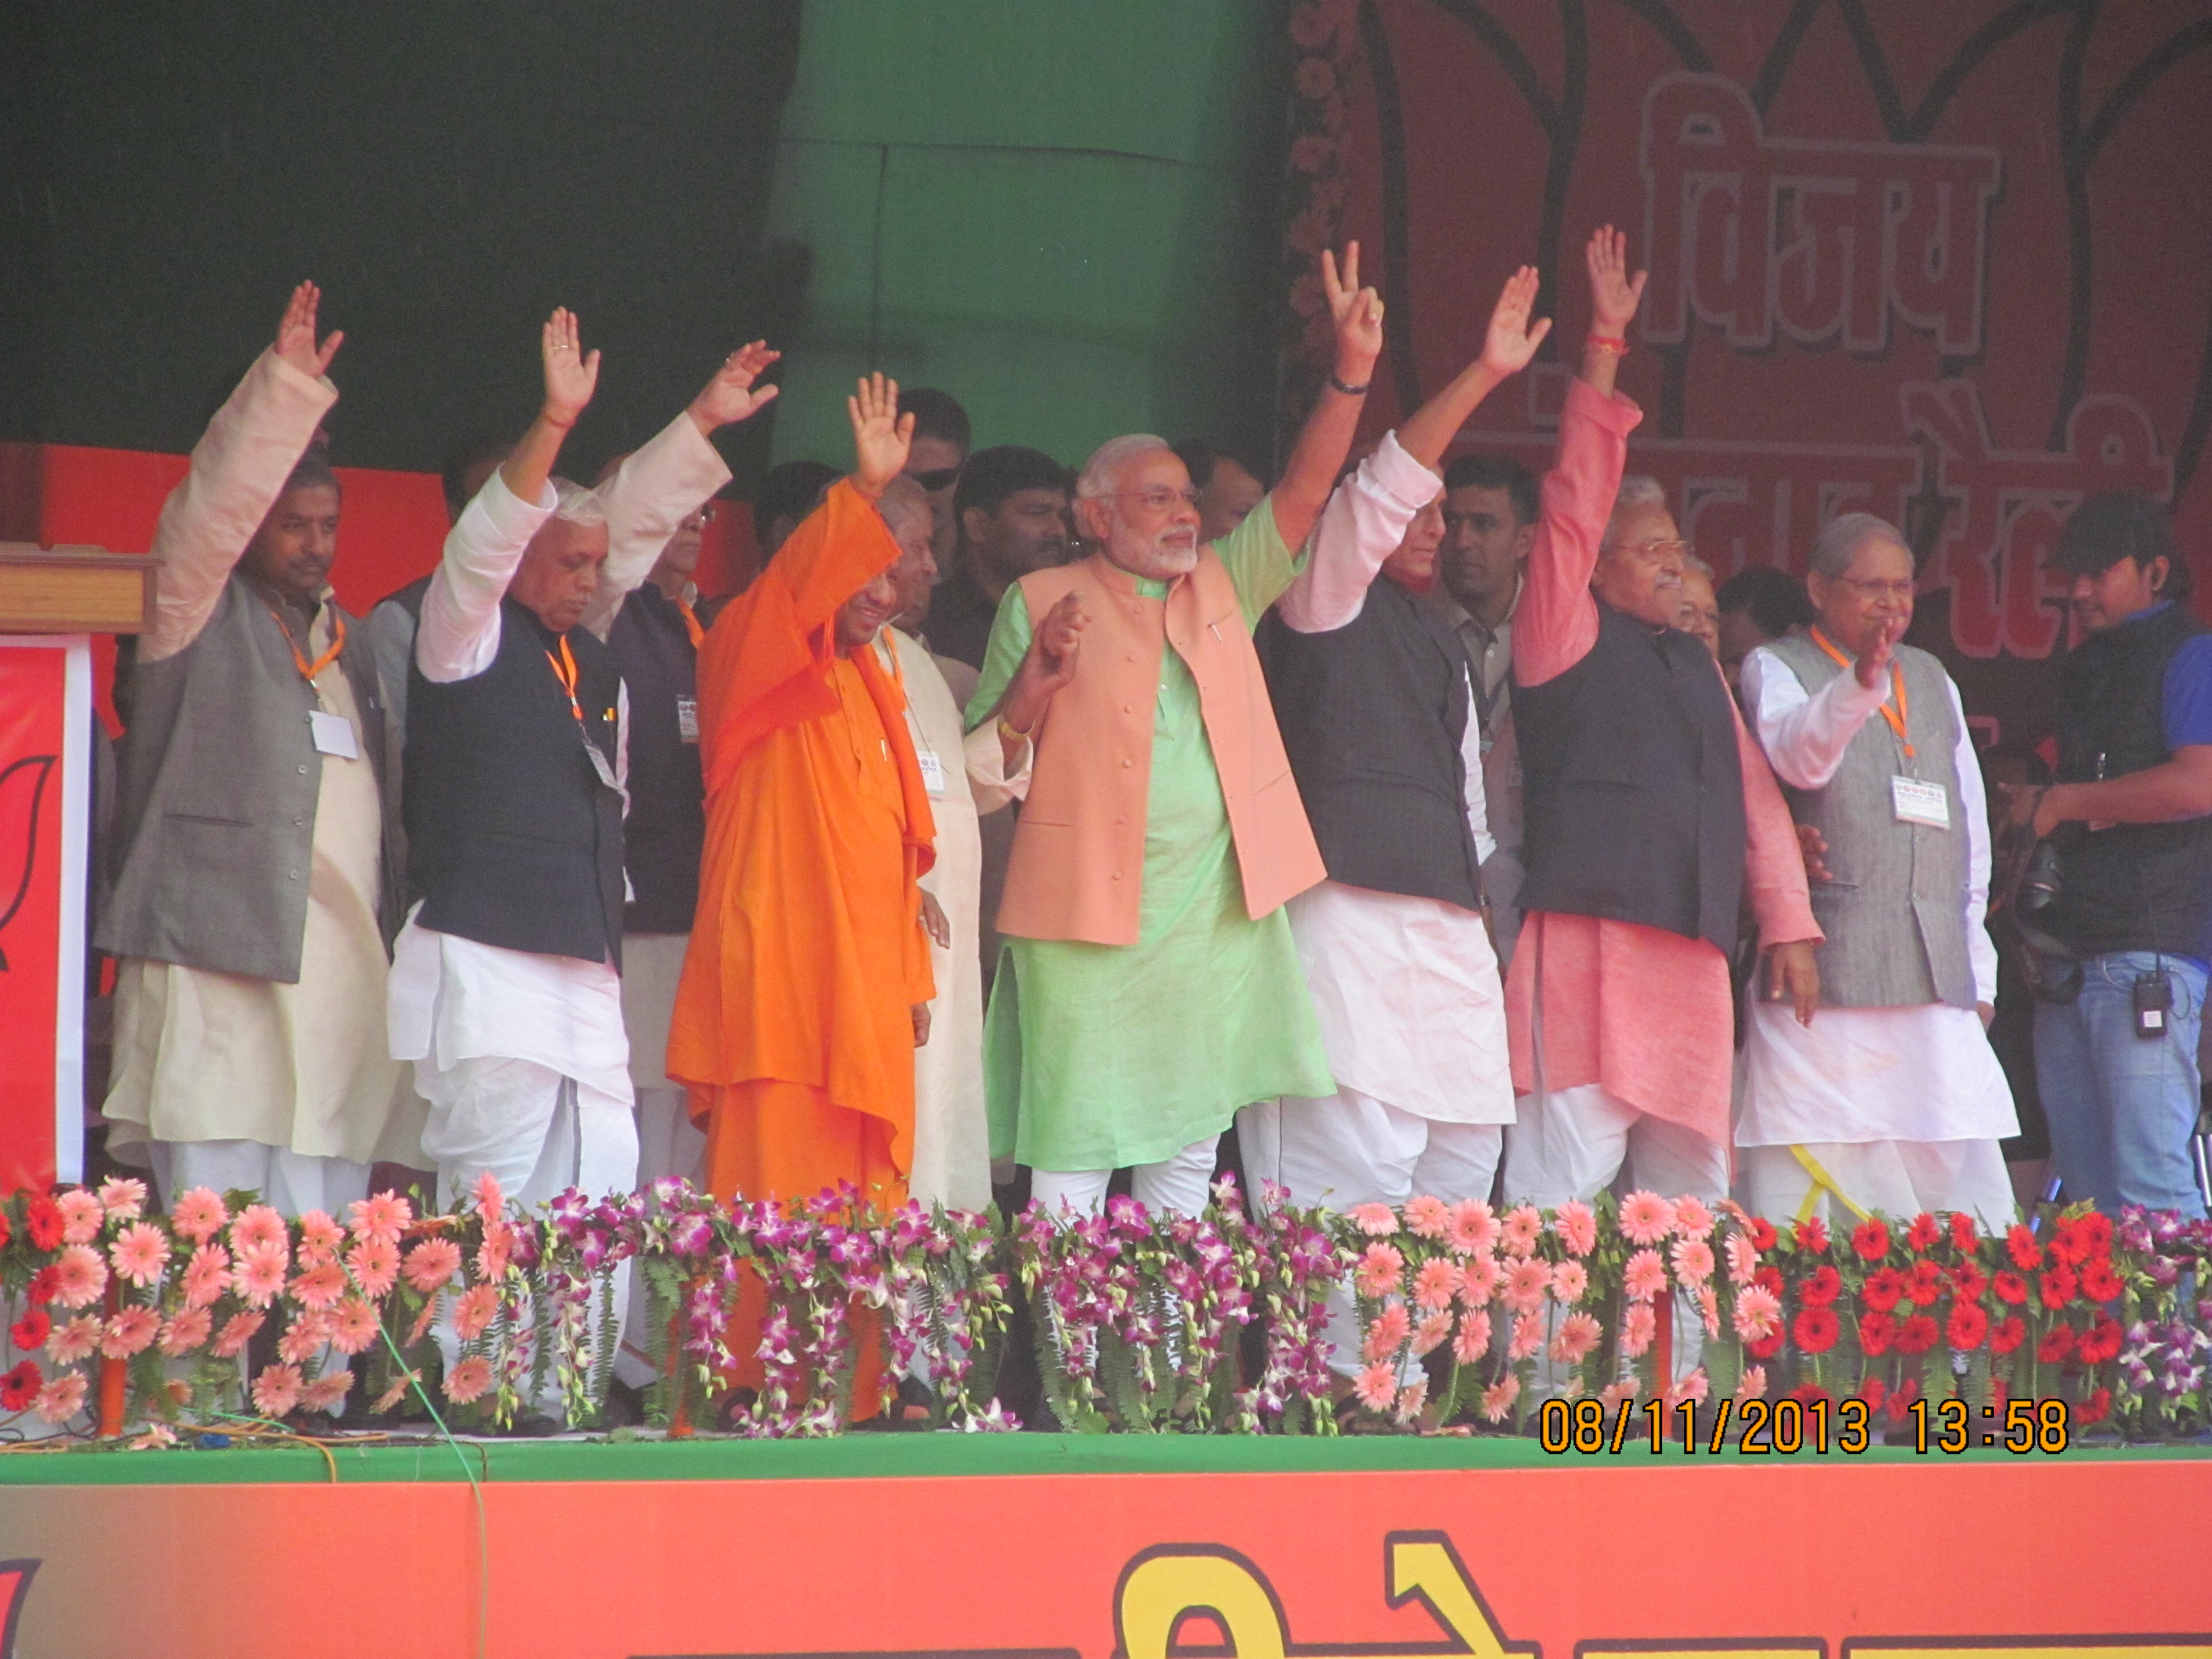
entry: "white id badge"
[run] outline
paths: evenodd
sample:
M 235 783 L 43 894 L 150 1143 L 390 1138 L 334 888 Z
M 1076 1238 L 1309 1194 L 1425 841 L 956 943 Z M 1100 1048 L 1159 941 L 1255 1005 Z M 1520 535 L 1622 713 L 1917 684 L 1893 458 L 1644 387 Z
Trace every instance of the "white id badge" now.
M 607 788 L 618 793 L 623 793 L 612 765 L 600 747 L 587 737 L 583 737 L 581 740 L 589 762 L 599 779 Z
M 351 760 L 361 757 L 352 720 L 341 714 L 316 710 L 308 714 L 312 738 L 316 751 L 323 755 Z
M 1896 821 L 1942 829 L 1950 828 L 1948 793 L 1944 786 L 1900 775 L 1892 776 L 1893 803 Z
M 916 758 L 927 793 L 933 797 L 941 797 L 946 793 L 946 774 L 942 762 L 933 749 L 916 746 Z
M 697 700 L 695 696 L 679 696 L 675 699 L 680 739 L 685 743 L 695 744 L 700 741 L 700 730 Z

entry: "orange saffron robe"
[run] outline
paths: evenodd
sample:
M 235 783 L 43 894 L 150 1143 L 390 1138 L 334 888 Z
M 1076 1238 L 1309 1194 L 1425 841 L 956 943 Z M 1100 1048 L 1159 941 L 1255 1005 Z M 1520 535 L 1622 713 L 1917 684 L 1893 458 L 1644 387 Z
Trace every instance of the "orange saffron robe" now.
M 675 1003 L 665 1070 L 689 1088 L 691 1115 L 708 1131 L 708 1184 L 722 1198 L 801 1200 L 848 1180 L 880 1207 L 903 1204 L 912 1156 L 915 1061 L 910 1007 L 934 995 L 917 878 L 932 863 L 934 825 L 903 715 L 904 692 L 872 649 L 845 657 L 835 649 L 836 611 L 898 556 L 898 548 L 872 504 L 842 480 L 777 552 L 762 575 L 719 615 L 698 656 L 698 689 L 708 820 L 698 907 Z

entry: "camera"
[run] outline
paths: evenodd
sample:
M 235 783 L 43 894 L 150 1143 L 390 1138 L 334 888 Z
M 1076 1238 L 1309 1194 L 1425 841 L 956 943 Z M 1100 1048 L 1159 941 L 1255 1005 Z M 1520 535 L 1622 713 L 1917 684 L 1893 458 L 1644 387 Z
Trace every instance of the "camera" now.
M 2019 882 L 2015 902 L 2021 912 L 2033 915 L 2047 912 L 2057 903 L 2063 883 L 2063 857 L 2055 842 L 2046 838 L 2036 845 Z

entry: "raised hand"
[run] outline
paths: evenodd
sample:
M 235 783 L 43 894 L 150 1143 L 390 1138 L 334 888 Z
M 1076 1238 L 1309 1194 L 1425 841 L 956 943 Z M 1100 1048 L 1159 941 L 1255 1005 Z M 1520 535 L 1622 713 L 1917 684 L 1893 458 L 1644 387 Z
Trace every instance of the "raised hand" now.
M 1333 251 L 1324 248 L 1320 254 L 1321 279 L 1332 316 L 1336 343 L 1336 378 L 1352 384 L 1364 384 L 1382 347 L 1383 303 L 1374 289 L 1358 286 L 1358 242 L 1347 242 L 1340 278 Z
M 1893 659 L 1894 645 L 1902 630 L 1903 624 L 1896 620 L 1880 623 L 1866 647 L 1860 653 L 1855 665 L 1855 672 L 1859 684 L 1870 691 L 1883 684 Z
M 896 382 L 877 372 L 858 380 L 855 395 L 848 399 L 848 417 L 853 428 L 856 460 L 854 484 L 865 496 L 873 500 L 904 468 L 909 452 L 915 422 L 914 413 L 898 414 Z
M 1593 233 L 1585 252 L 1593 301 L 1592 333 L 1609 338 L 1626 339 L 1626 331 L 1639 306 L 1648 272 L 1638 271 L 1632 279 L 1626 273 L 1626 234 L 1606 224 Z
M 1079 591 L 1065 595 L 1042 617 L 1000 707 L 1000 717 L 1004 725 L 1024 735 L 1031 732 L 1043 716 L 1054 694 L 1073 682 L 1077 672 L 1080 635 L 1089 622 Z M 1016 763 L 1019 743 L 1008 743 L 1008 765 Z
M 577 318 L 565 307 L 556 309 L 544 328 L 541 346 L 545 392 L 544 416 L 556 426 L 571 426 L 594 394 L 601 354 L 595 349 L 586 356 L 580 352 Z
M 1500 380 L 1525 368 L 1553 325 L 1549 319 L 1529 321 L 1539 288 L 1539 274 L 1534 266 L 1523 265 L 1506 281 L 1491 316 L 1480 362 Z
M 686 410 L 703 434 L 750 417 L 778 395 L 779 388 L 773 385 L 756 386 L 758 377 L 780 358 L 780 353 L 767 347 L 764 341 L 756 341 L 732 353 Z
M 334 331 L 318 347 L 316 338 L 319 290 L 313 282 L 302 282 L 295 289 L 279 325 L 273 348 L 276 356 L 292 367 L 310 376 L 319 378 L 325 374 L 344 338 L 343 331 Z

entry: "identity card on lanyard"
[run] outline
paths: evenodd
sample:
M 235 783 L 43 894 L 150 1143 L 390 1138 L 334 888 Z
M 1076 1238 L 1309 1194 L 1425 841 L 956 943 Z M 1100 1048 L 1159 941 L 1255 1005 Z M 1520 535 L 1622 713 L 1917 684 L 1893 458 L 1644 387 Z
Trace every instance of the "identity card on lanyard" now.
M 350 760 L 360 758 L 358 739 L 352 720 L 343 714 L 318 708 L 308 711 L 311 740 L 319 755 Z M 342 656 L 346 640 L 344 618 L 333 610 L 331 614 L 333 638 L 328 648 L 312 664 L 307 661 L 282 617 L 271 605 L 269 612 L 283 631 L 298 672 L 319 699 L 321 693 L 315 683 L 318 676 Z

